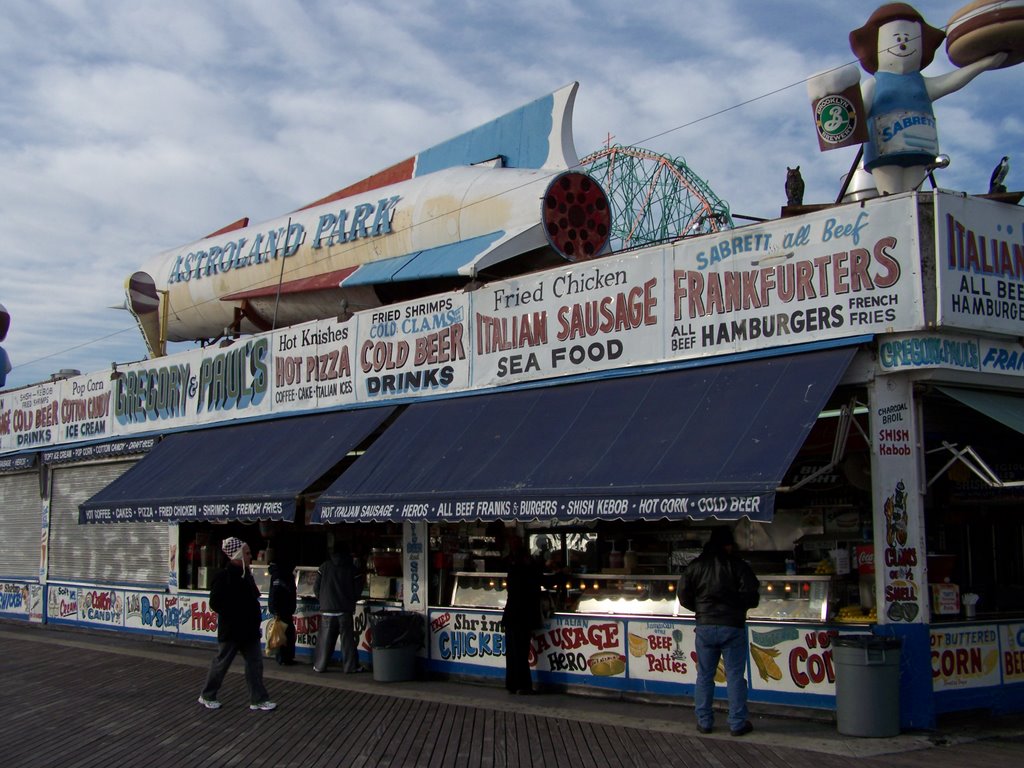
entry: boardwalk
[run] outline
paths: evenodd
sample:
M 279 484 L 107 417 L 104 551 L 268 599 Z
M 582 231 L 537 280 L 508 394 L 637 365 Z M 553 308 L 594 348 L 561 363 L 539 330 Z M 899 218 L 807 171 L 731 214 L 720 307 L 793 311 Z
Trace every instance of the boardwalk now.
M 162 768 L 369 766 L 536 766 L 564 768 L 579 766 L 770 766 L 774 768 L 962 766 L 1019 766 L 1024 758 L 1024 721 L 1020 718 L 967 720 L 934 733 L 903 734 L 893 739 L 853 739 L 839 736 L 830 722 L 757 715 L 755 733 L 739 740 L 724 734 L 697 736 L 689 707 L 632 703 L 558 694 L 511 698 L 500 688 L 448 682 L 376 683 L 370 675 L 313 674 L 308 667 L 267 667 L 268 689 L 281 708 L 273 712 L 249 712 L 239 658 L 220 695 L 224 708 L 209 712 L 195 702 L 213 649 L 169 646 L 146 639 L 86 633 L 1 622 L 0 639 L 3 688 L 0 717 L 8 734 L 0 762 L 6 768 L 140 766 Z

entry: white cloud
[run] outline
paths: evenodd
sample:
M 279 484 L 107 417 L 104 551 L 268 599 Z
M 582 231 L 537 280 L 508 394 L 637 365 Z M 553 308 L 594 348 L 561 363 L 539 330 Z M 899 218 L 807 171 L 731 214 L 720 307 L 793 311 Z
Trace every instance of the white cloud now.
M 785 168 L 799 164 L 807 183 L 806 202 L 832 201 L 855 151 L 818 152 L 803 80 L 818 71 L 854 60 L 846 38 L 880 3 L 861 0 L 839 3 L 654 0 L 639 5 L 610 0 L 528 0 L 497 5 L 483 0 L 340 2 L 325 0 L 181 0 L 172 4 L 153 0 L 14 0 L 0 18 L 0 62 L 6 77 L 0 104 L 0 267 L 0 300 L 13 315 L 6 347 L 15 366 L 9 384 L 34 382 L 61 368 L 97 369 L 145 355 L 131 317 L 106 307 L 121 303 L 123 279 L 158 252 L 187 243 L 246 215 L 256 222 L 277 217 L 577 79 L 582 84 L 576 101 L 575 140 L 581 154 L 600 148 L 610 132 L 617 143 L 641 143 L 655 151 L 681 157 L 739 214 L 773 217 L 784 203 Z M 992 167 L 1004 153 L 1011 155 L 1011 186 L 1020 187 L 1024 164 L 1024 125 L 1015 106 L 1024 67 L 988 73 L 936 104 L 942 144 L 954 163 L 938 175 L 941 186 L 983 193 Z M 936 0 L 923 9 L 929 22 L 940 27 L 962 1 Z M 929 74 L 951 69 L 941 51 Z

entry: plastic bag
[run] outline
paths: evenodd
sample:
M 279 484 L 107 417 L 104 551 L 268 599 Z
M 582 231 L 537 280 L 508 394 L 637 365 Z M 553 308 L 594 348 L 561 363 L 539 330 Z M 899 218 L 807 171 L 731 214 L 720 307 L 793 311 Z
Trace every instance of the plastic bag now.
M 286 631 L 287 627 L 286 623 L 276 617 L 271 618 L 267 626 L 266 641 L 266 648 L 268 652 L 275 651 L 286 644 Z

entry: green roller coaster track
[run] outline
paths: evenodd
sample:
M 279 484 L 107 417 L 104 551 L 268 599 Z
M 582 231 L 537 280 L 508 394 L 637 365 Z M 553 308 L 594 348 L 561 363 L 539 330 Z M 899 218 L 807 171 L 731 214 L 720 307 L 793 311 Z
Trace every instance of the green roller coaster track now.
M 663 242 L 730 229 L 735 226 L 728 205 L 713 192 L 706 182 L 694 173 L 681 158 L 673 158 L 636 147 L 613 145 L 584 157 L 580 162 L 581 168 L 601 183 L 609 197 L 612 213 L 611 247 L 613 251 L 628 250 L 659 242 Z

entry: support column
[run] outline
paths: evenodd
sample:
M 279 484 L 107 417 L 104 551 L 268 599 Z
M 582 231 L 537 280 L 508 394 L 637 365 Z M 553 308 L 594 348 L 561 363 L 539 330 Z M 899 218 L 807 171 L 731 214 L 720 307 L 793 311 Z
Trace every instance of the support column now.
M 177 522 L 168 523 L 168 590 L 169 594 L 177 594 L 180 587 L 180 583 L 179 564 L 180 558 L 178 557 L 180 538 L 179 526 Z
M 426 522 L 404 522 L 403 527 L 403 568 L 404 572 L 403 599 L 403 606 L 405 610 L 418 612 L 426 616 L 427 611 L 428 589 L 427 554 L 428 530 Z
M 900 673 L 900 702 L 901 728 L 935 728 L 935 712 L 931 676 L 924 509 L 923 439 L 911 380 L 904 373 L 876 377 L 869 387 L 870 417 L 872 444 L 872 507 L 876 576 L 877 634 L 902 638 Z

